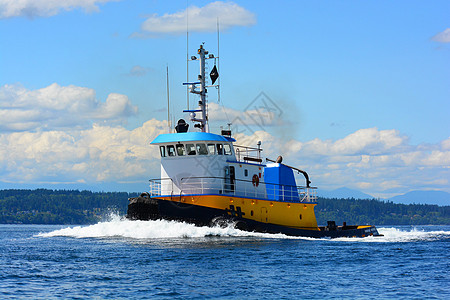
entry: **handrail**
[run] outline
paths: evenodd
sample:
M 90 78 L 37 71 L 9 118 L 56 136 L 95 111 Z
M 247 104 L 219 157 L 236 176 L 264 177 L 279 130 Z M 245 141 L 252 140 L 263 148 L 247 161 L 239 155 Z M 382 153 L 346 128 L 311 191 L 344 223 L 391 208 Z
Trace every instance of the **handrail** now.
M 241 162 L 241 154 L 244 156 L 242 157 L 244 162 L 251 161 L 257 162 L 261 164 L 262 162 L 261 156 L 261 152 L 264 151 L 260 148 L 257 148 L 245 146 L 237 145 L 233 145 L 236 155 L 237 153 L 237 160 Z M 256 152 L 256 155 L 253 153 Z
M 223 177 L 205 176 L 193 176 L 191 177 L 184 177 L 179 180 L 192 179 L 227 179 Z M 306 188 L 306 186 L 301 186 L 282 184 L 270 183 L 268 182 L 260 181 L 259 184 L 267 184 L 279 186 L 293 187 Z M 252 180 L 236 179 L 235 180 L 235 181 L 244 182 L 252 182 Z M 161 180 L 172 179 L 170 178 L 166 178 L 162 179 L 152 179 L 155 180 Z M 317 189 L 317 187 L 308 187 L 312 189 Z
M 164 189 L 166 193 L 172 193 L 176 187 L 176 192 L 185 195 L 219 194 L 262 199 L 274 201 L 291 202 L 313 202 L 317 200 L 316 187 L 310 187 L 290 185 L 286 185 L 263 182 L 259 182 L 259 186 L 254 186 L 252 181 L 248 180 L 236 179 L 232 182 L 227 178 L 221 177 L 184 177 L 179 180 L 179 184 L 176 184 L 171 178 L 155 179 L 150 179 L 150 195 L 161 195 Z
M 260 149 L 252 147 L 245 146 L 239 145 L 234 144 L 234 147 L 244 148 L 249 149 L 255 151 L 262 151 L 262 149 Z

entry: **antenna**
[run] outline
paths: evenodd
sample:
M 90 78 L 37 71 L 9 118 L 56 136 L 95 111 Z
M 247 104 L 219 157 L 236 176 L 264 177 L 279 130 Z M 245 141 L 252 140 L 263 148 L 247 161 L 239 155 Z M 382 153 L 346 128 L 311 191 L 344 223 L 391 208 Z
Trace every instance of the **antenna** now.
M 168 65 L 166 65 L 166 76 L 167 94 L 167 109 L 168 117 L 167 115 L 168 129 L 169 133 L 171 133 L 171 127 L 170 112 L 170 108 L 169 85 L 169 74 Z
M 172 124 L 176 124 L 175 117 L 176 116 L 172 116 Z
M 195 128 L 199 128 L 202 132 L 209 132 L 209 125 L 207 113 L 207 91 L 206 80 L 205 63 L 207 59 L 215 59 L 214 55 L 205 50 L 202 43 L 199 48 L 197 52 L 197 56 L 193 56 L 190 58 L 194 61 L 198 61 L 200 66 L 200 73 L 196 82 L 187 82 L 182 85 L 187 85 L 190 89 L 190 93 L 196 94 L 200 96 L 200 100 L 198 102 L 198 109 L 190 110 L 183 110 L 183 112 L 189 112 L 190 114 L 191 121 L 200 123 L 194 125 Z M 214 82 L 213 76 L 217 79 L 218 73 L 214 71 L 215 75 L 210 75 Z M 197 112 L 201 112 L 201 117 L 196 117 Z
M 186 2 L 186 82 L 189 82 L 189 21 L 188 23 L 189 15 L 189 11 L 188 0 Z M 186 88 L 187 106 L 188 111 L 189 109 L 189 86 L 187 86 Z
M 220 63 L 219 40 L 219 19 L 217 16 L 217 66 L 218 74 L 220 74 Z M 218 78 L 218 84 L 217 88 L 218 96 L 218 103 L 220 103 L 220 75 Z
M 206 129 L 207 123 L 207 114 L 206 110 L 207 104 L 206 92 L 207 92 L 206 88 L 205 67 L 205 63 L 206 55 L 209 53 L 203 47 L 204 46 L 202 44 L 198 50 L 200 66 L 200 73 L 198 76 L 199 81 L 200 79 L 200 84 L 198 93 L 200 96 L 199 105 L 202 112 L 201 128 L 202 132 L 208 132 L 207 127 Z

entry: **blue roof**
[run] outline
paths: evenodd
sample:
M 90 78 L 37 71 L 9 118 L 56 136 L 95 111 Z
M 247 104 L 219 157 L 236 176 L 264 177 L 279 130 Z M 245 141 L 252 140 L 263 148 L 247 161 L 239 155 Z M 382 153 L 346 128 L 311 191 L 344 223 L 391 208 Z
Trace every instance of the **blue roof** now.
M 182 142 L 205 141 L 228 142 L 235 142 L 235 139 L 211 133 L 201 132 L 188 132 L 184 133 L 179 133 L 161 134 L 154 139 L 151 143 L 152 144 L 173 143 Z

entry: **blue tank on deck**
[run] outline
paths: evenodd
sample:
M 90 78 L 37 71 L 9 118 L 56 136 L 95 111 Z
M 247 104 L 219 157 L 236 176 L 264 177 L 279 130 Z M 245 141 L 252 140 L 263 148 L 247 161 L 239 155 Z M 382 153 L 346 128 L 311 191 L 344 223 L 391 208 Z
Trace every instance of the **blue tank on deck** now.
M 299 197 L 296 185 L 294 174 L 292 169 L 282 164 L 278 163 L 267 165 L 264 169 L 264 181 L 266 184 L 266 189 L 267 195 L 270 200 L 291 202 L 292 201 L 299 201 Z

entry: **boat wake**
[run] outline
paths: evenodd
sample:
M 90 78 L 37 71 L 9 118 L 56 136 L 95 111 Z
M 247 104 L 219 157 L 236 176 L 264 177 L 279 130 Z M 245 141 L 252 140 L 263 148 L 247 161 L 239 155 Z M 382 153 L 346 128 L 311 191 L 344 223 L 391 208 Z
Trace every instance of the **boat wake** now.
M 378 228 L 379 233 L 385 235 L 381 237 L 349 238 L 323 239 L 318 239 L 302 237 L 293 237 L 282 234 L 275 234 L 248 232 L 236 229 L 231 225 L 227 227 L 198 227 L 192 224 L 182 222 L 162 220 L 150 221 L 132 221 L 114 214 L 109 216 L 109 220 L 92 225 L 86 226 L 79 226 L 69 227 L 45 233 L 38 234 L 39 237 L 61 237 L 84 238 L 122 238 L 138 240 L 165 239 L 192 239 L 210 237 L 254 237 L 266 239 L 296 239 L 316 241 L 349 242 L 404 242 L 427 241 L 442 239 L 450 239 L 450 231 L 427 231 L 422 229 L 412 228 L 402 228 L 386 227 Z
M 430 241 L 444 239 L 450 239 L 450 231 L 436 230 L 437 231 L 430 230 L 426 230 L 422 228 L 413 227 L 409 228 L 382 227 L 381 227 L 377 228 L 378 232 L 384 236 L 375 237 L 373 236 L 362 238 L 339 238 L 333 239 L 333 241 L 370 242 L 383 242 L 387 243 L 400 242 L 417 242 Z
M 151 221 L 142 221 L 136 220 L 132 221 L 117 215 L 112 215 L 108 221 L 98 223 L 93 225 L 69 227 L 46 233 L 40 233 L 38 237 L 62 237 L 85 238 L 124 238 L 140 240 L 157 239 L 201 238 L 208 237 L 256 237 L 272 239 L 291 238 L 282 234 L 273 234 L 250 232 L 243 231 L 235 228 L 231 225 L 227 227 L 206 227 L 208 226 L 199 227 L 192 224 L 176 221 L 159 220 Z

